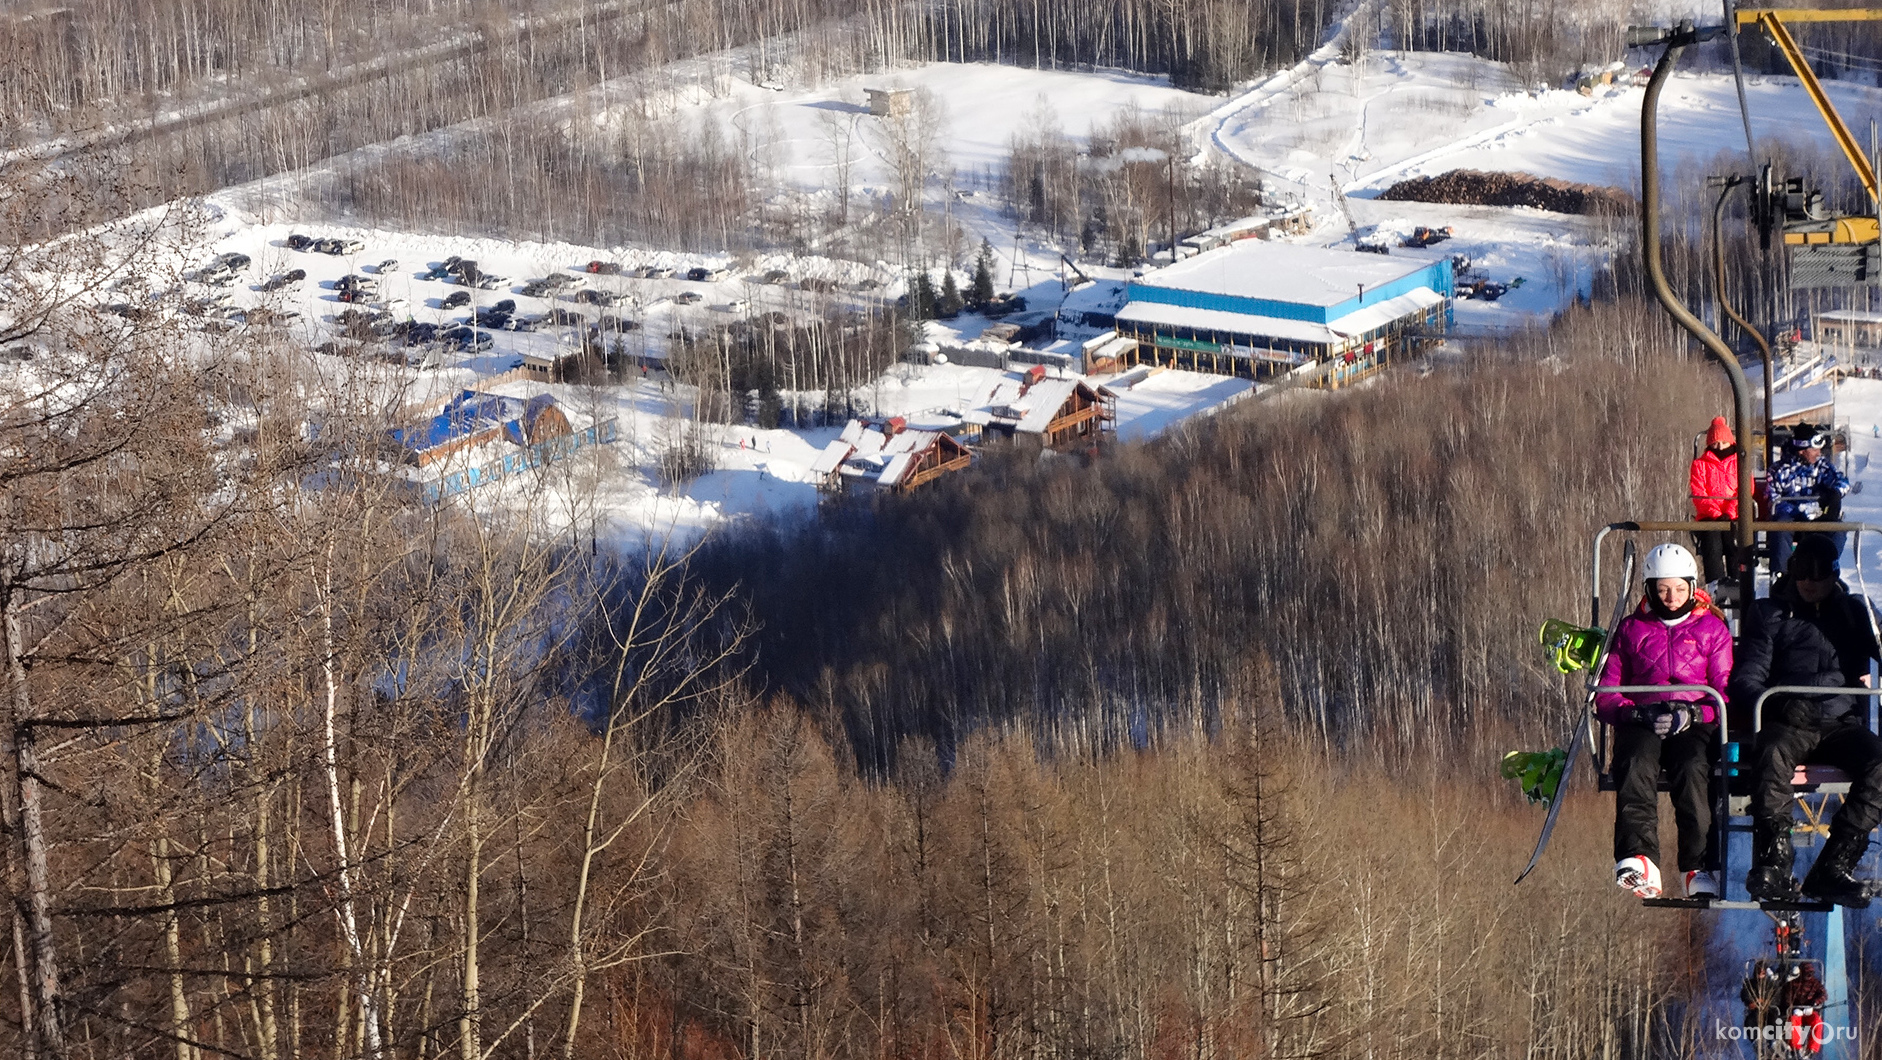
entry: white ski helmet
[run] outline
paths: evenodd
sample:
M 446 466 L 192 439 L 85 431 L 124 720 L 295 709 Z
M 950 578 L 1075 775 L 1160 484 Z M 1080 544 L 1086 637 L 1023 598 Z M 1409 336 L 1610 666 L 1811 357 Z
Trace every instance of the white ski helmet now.
M 1644 580 L 1650 583 L 1662 578 L 1680 578 L 1696 583 L 1699 574 L 1697 564 L 1691 552 L 1678 544 L 1663 544 L 1649 551 L 1646 555 L 1643 568 Z

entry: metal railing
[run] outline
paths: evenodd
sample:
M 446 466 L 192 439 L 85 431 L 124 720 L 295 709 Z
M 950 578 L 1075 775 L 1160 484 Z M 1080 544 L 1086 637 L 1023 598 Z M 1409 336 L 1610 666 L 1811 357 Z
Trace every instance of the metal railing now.
M 1597 695 L 1611 693 L 1628 694 L 1680 692 L 1701 692 L 1713 702 L 1716 708 L 1721 760 L 1724 760 L 1726 747 L 1729 742 L 1726 700 L 1722 692 L 1710 686 L 1681 684 L 1677 685 L 1638 685 L 1596 686 L 1590 690 Z M 1594 756 L 1600 773 L 1608 773 L 1608 766 L 1605 742 L 1597 739 L 1597 733 L 1591 732 L 1589 736 L 1591 746 L 1596 749 Z M 1665 704 L 1699 702 L 1696 700 L 1666 700 Z M 1591 713 L 1591 721 L 1607 724 Z
M 1767 688 L 1758 697 L 1753 706 L 1753 735 L 1761 732 L 1762 713 L 1766 700 L 1775 695 L 1816 696 L 1846 695 L 1874 699 L 1882 696 L 1882 688 L 1855 687 L 1838 687 L 1781 685 Z

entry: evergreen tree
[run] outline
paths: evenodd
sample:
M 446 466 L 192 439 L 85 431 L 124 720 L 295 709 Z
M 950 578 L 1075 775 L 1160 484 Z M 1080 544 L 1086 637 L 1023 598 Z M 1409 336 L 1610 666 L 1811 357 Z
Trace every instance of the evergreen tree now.
M 1127 236 L 1120 246 L 1115 263 L 1115 267 L 1129 267 L 1138 264 L 1142 257 L 1142 249 L 1135 234 Z
M 950 319 L 958 315 L 964 306 L 964 301 L 955 280 L 952 269 L 944 269 L 942 285 L 937 307 L 939 317 Z
M 993 252 L 989 242 L 984 237 L 976 257 L 974 274 L 968 292 L 967 305 L 976 308 L 983 306 L 992 301 L 995 296 L 993 274 Z
M 914 320 L 933 320 L 936 315 L 936 295 L 933 283 L 929 274 L 925 270 L 918 272 L 910 300 L 910 311 Z

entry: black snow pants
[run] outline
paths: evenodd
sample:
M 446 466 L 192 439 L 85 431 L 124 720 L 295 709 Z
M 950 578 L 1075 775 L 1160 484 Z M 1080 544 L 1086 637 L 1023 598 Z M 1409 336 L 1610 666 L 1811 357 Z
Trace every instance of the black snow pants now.
M 1726 559 L 1734 546 L 1727 531 L 1696 531 L 1693 535 L 1701 556 L 1704 579 L 1708 584 L 1724 580 L 1730 573 Z
M 1660 864 L 1659 819 L 1657 784 L 1663 768 L 1668 779 L 1677 830 L 1679 872 L 1709 870 L 1718 867 L 1717 851 L 1712 846 L 1710 790 L 1711 771 L 1718 753 L 1718 732 L 1716 724 L 1696 724 L 1677 734 L 1661 738 L 1648 727 L 1630 722 L 1615 726 L 1613 774 L 1617 783 L 1614 852 L 1616 861 L 1642 854 Z
M 1855 714 L 1828 721 L 1821 720 L 1816 703 L 1798 698 L 1780 703 L 1775 719 L 1768 713 L 1757 746 L 1754 814 L 1764 820 L 1788 820 L 1794 796 L 1791 781 L 1796 764 L 1806 762 L 1833 766 L 1848 774 L 1852 788 L 1832 820 L 1833 828 L 1865 835 L 1882 820 L 1882 739 L 1858 722 Z

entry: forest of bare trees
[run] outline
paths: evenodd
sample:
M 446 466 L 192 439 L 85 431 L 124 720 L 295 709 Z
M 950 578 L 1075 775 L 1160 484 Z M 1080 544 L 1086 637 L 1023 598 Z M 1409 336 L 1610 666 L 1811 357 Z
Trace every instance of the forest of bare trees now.
M 143 1058 L 828 1057 L 1425 1057 L 1451 1051 L 1643 1056 L 1697 1040 L 1695 936 L 1612 899 L 1601 801 L 1581 796 L 1543 878 L 1519 891 L 1483 882 L 1514 862 L 1537 820 L 1487 764 L 1510 743 L 1550 738 L 1570 704 L 1521 629 L 1576 607 L 1586 526 L 1677 502 L 1683 438 L 1710 410 L 1669 396 L 1667 377 L 1709 387 L 1638 305 L 1600 305 L 1491 357 L 1346 396 L 1293 395 L 1096 461 L 1008 461 L 906 503 L 841 513 L 821 531 L 599 549 L 595 491 L 614 457 L 604 448 L 552 467 L 523 490 L 430 508 L 383 469 L 383 431 L 407 412 L 398 377 L 362 361 L 338 375 L 262 327 L 225 332 L 213 344 L 161 312 L 132 323 L 100 306 L 128 278 L 162 286 L 164 262 L 197 260 L 200 219 L 184 208 L 8 254 L 0 435 L 0 636 L 8 661 L 0 745 L 0 871 L 9 901 L 0 1049 L 36 1060 Z M 833 350 L 776 330 L 691 356 L 787 371 Z M 74 172 L 71 185 L 17 191 L 7 209 L 42 213 L 94 179 Z

